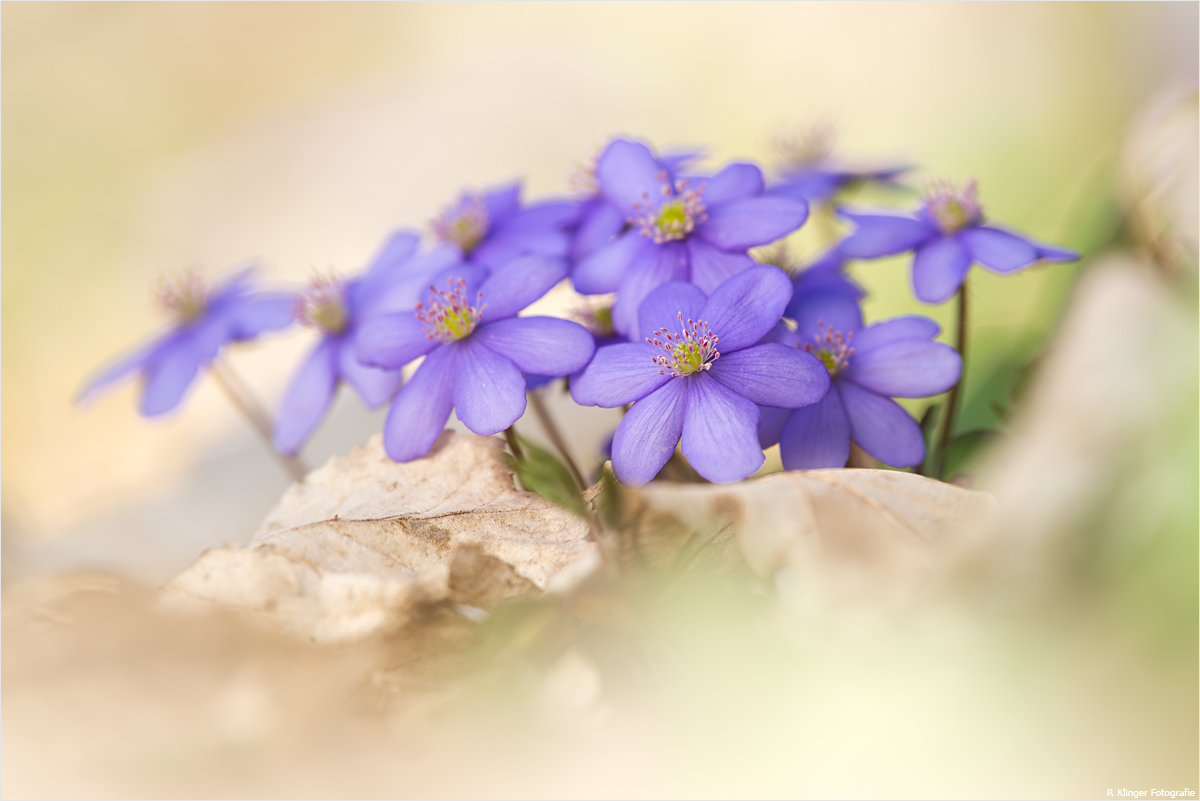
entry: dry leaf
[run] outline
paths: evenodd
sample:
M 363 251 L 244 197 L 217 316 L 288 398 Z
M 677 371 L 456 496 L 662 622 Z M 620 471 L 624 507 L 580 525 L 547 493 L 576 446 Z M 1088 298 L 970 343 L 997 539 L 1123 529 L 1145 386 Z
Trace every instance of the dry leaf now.
M 555 576 L 593 551 L 584 521 L 539 496 L 514 489 L 511 470 L 500 460 L 501 443 L 495 438 L 456 435 L 447 430 L 428 457 L 399 465 L 384 454 L 379 436 L 343 458 L 335 458 L 289 489 L 246 547 L 232 546 L 206 551 L 198 561 L 162 588 L 162 604 L 175 609 L 222 607 L 239 610 L 288 633 L 325 642 L 354 639 L 404 624 L 417 602 L 452 601 L 486 607 L 506 598 L 543 591 Z

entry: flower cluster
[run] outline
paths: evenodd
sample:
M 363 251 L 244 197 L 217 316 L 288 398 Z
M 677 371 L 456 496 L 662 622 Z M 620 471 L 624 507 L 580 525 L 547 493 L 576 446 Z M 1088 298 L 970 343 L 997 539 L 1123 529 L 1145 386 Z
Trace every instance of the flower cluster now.
M 696 474 L 712 482 L 741 481 L 764 465 L 764 449 L 777 444 L 786 469 L 843 467 L 854 444 L 886 465 L 909 468 L 925 461 L 925 440 L 915 420 L 892 399 L 936 396 L 955 387 L 964 370 L 959 351 L 934 340 L 940 328 L 925 317 L 904 317 L 865 325 L 859 304 L 865 293 L 847 274 L 847 262 L 915 251 L 911 275 L 917 299 L 936 304 L 956 295 L 972 263 L 1005 275 L 1040 263 L 1072 260 L 1077 254 L 1035 242 L 986 222 L 975 184 L 932 183 L 913 214 L 864 213 L 835 205 L 840 191 L 868 180 L 895 184 L 908 166 L 854 171 L 835 159 L 829 130 L 780 142 L 781 167 L 771 184 L 757 165 L 737 162 L 712 171 L 698 169 L 702 153 L 657 154 L 645 142 L 615 138 L 572 175 L 573 198 L 524 203 L 519 184 L 462 193 L 429 222 L 432 245 L 423 250 L 417 232 L 394 233 L 367 269 L 355 278 L 322 273 L 302 293 L 262 293 L 245 272 L 212 290 L 193 272 L 160 289 L 160 302 L 176 322 L 163 336 L 87 383 L 84 399 L 135 373 L 143 377 L 142 414 L 159 415 L 176 407 L 193 380 L 223 346 L 301 321 L 319 337 L 284 394 L 271 437 L 279 453 L 295 455 L 318 427 L 343 380 L 372 408 L 391 402 L 383 432 L 384 449 L 397 462 L 422 458 L 429 452 L 452 412 L 476 434 L 493 435 L 510 429 L 526 410 L 527 392 L 563 376 L 577 404 L 627 409 L 610 445 L 614 473 L 630 486 L 649 482 L 673 459 L 686 459 Z M 810 203 L 829 204 L 853 229 L 805 268 L 791 262 L 782 241 L 806 224 Z M 583 297 L 572 319 L 523 315 L 527 307 L 565 280 Z M 406 384 L 403 372 L 419 361 Z

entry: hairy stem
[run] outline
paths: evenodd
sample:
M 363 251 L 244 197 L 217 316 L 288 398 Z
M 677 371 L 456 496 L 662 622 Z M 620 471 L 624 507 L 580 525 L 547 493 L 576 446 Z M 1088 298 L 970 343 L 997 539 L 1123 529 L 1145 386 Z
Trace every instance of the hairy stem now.
M 549 412 L 540 394 L 535 390 L 527 393 L 529 403 L 552 444 L 560 454 L 576 482 L 580 491 L 586 490 L 588 486 L 581 472 L 569 452 L 560 431 Z
M 957 413 L 960 390 L 966 378 L 967 354 L 966 350 L 968 313 L 967 288 L 967 281 L 965 277 L 963 283 L 956 294 L 958 305 L 957 338 L 956 347 L 962 359 L 962 370 L 959 379 L 951 390 L 946 404 L 945 419 L 939 440 L 935 463 L 937 472 L 940 477 L 941 466 L 945 451 L 952 434 Z
M 294 480 L 302 482 L 307 472 L 306 467 L 299 458 L 286 456 L 276 450 L 272 441 L 272 421 L 245 384 L 222 357 L 213 359 L 210 369 L 211 375 L 232 403 L 251 424 L 266 444 L 268 448 Z

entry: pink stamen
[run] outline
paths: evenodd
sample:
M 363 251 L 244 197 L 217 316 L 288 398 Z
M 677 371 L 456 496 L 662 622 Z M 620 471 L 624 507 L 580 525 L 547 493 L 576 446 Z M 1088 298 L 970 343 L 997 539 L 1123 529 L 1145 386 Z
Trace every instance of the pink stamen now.
M 665 327 L 654 331 L 654 338 L 646 337 L 645 342 L 664 351 L 664 355 L 654 356 L 652 361 L 661 368 L 658 374 L 663 375 L 669 374 L 673 377 L 682 377 L 709 369 L 714 361 L 721 356 L 716 348 L 720 339 L 708 329 L 708 323 L 703 321 L 684 320 L 682 312 L 678 312 L 678 319 L 682 329 L 681 333 L 675 334 Z
M 430 286 L 431 292 L 441 300 L 432 300 L 426 305 L 423 301 L 416 304 L 416 318 L 424 325 L 427 337 L 445 343 L 458 341 L 469 335 L 479 323 L 486 305 L 482 300 L 482 292 L 477 293 L 474 306 L 469 303 L 465 294 L 466 283 L 464 279 L 447 278 L 448 289 L 444 291 Z

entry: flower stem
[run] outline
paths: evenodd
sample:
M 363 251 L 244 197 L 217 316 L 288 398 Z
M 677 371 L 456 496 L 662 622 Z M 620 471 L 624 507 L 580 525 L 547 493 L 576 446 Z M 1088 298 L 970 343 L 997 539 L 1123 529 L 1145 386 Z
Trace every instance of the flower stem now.
M 285 456 L 275 449 L 272 442 L 272 423 L 269 416 L 257 401 L 244 383 L 224 360 L 218 357 L 211 364 L 210 373 L 232 403 L 252 425 L 262 438 L 272 453 L 281 463 L 294 480 L 302 482 L 308 470 L 299 458 Z
M 956 347 L 962 360 L 962 369 L 959 379 L 951 390 L 945 408 L 945 419 L 939 441 L 935 469 L 940 477 L 941 466 L 945 451 L 953 432 L 958 406 L 960 390 L 966 378 L 967 352 L 966 348 L 967 340 L 968 303 L 967 298 L 967 279 L 965 278 L 957 293 L 958 311 L 957 338 Z
M 586 490 L 588 486 L 581 472 L 569 452 L 559 429 L 550 414 L 540 394 L 535 390 L 527 393 L 529 402 L 539 422 L 553 445 L 562 457 L 577 484 L 580 491 Z
M 520 445 L 513 426 L 504 429 L 504 435 L 510 451 L 515 458 L 519 460 L 524 460 L 523 450 Z

